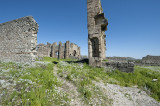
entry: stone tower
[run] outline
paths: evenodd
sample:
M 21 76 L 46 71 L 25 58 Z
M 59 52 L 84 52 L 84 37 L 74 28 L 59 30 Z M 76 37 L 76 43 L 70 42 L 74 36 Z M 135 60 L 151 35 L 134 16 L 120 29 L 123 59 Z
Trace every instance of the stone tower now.
M 87 0 L 87 12 L 88 16 L 87 14 L 88 20 L 88 48 L 89 64 L 91 66 L 96 66 L 100 67 L 102 66 L 102 62 L 104 58 L 105 60 L 106 54 L 105 56 L 106 48 L 106 39 L 105 39 L 106 37 L 105 32 L 107 29 L 108 22 L 106 18 L 105 19 L 101 4 L 101 0 Z

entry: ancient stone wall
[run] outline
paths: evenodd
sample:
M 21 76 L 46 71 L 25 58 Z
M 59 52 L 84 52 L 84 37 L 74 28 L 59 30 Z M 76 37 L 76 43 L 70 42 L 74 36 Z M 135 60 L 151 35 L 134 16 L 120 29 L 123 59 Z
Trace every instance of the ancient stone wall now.
M 79 59 L 80 55 L 80 47 L 77 47 L 79 46 L 73 43 L 71 43 L 69 49 L 70 58 L 71 57 L 78 57 Z
M 130 72 L 134 72 L 134 63 L 132 62 L 103 62 L 103 65 L 101 66 L 106 67 L 111 67 L 111 68 L 120 70 L 121 72 L 125 72 L 129 73 Z
M 70 41 L 66 41 L 65 46 L 65 56 L 64 56 L 66 59 L 69 58 L 70 50 Z
M 75 44 L 74 43 L 70 43 L 70 41 L 66 41 L 66 43 L 59 42 L 58 46 L 56 42 L 55 41 L 52 45 L 50 44 L 45 45 L 43 44 L 39 44 L 37 47 L 37 53 L 39 57 L 50 57 L 62 59 L 73 58 L 79 59 L 80 57 L 80 47 L 79 47 Z M 44 46 L 41 46 L 42 45 Z
M 147 56 L 142 58 L 142 63 L 143 65 L 156 66 L 160 66 L 160 56 L 153 56 L 147 55 Z
M 61 41 L 60 43 L 59 41 L 58 53 L 58 57 L 59 59 L 63 59 L 64 57 L 64 46 Z
M 105 32 L 107 29 L 108 22 L 106 18 L 105 20 L 104 12 L 103 14 L 101 3 L 101 0 L 87 0 L 87 5 L 88 27 L 88 49 L 89 65 L 92 66 L 102 66 L 102 62 L 106 57 L 105 53 L 106 51 L 106 42 L 105 38 L 106 38 Z
M 56 58 L 58 58 L 58 47 L 56 42 L 54 42 L 51 47 L 51 57 Z
M 88 52 L 89 64 L 90 66 L 99 67 L 112 67 L 120 70 L 126 72 L 133 72 L 134 70 L 134 64 L 126 62 L 127 61 L 119 62 L 105 62 L 102 60 L 106 59 L 106 37 L 105 32 L 107 29 L 108 21 L 105 17 L 103 11 L 102 12 L 101 0 L 87 0 L 87 9 L 88 27 Z
M 29 16 L 21 18 L 15 20 L 0 24 L 0 61 L 4 61 L 8 62 L 9 61 L 22 63 L 26 63 L 31 64 L 35 61 L 37 51 L 36 53 L 37 38 L 38 26 L 38 25 L 35 20 L 34 20 L 32 16 Z
M 129 62 L 134 62 L 135 59 L 130 57 L 106 57 L 107 61 L 112 62 L 126 62 L 131 61 Z
M 51 53 L 50 55 L 51 51 L 51 44 L 49 43 L 46 44 L 48 45 L 43 44 L 39 44 L 37 47 L 37 56 L 42 57 L 50 57 Z

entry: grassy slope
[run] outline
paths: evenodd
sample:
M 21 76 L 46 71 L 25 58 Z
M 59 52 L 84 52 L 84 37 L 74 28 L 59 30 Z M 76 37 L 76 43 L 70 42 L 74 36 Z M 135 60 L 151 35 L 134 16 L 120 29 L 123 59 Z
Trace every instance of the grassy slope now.
M 53 73 L 53 64 L 43 65 L 38 65 L 35 67 L 27 68 L 18 64 L 12 63 L 0 63 L 0 68 L 4 70 L 11 69 L 10 71 L 5 72 L 1 72 L 0 76 L 4 76 L 7 78 L 2 78 L 6 80 L 11 80 L 15 81 L 15 84 L 10 84 L 6 87 L 4 88 L 0 86 L 0 93 L 3 94 L 4 94 L 1 99 L 0 103 L 3 105 L 37 105 L 53 105 L 53 104 L 57 105 L 64 104 L 68 104 L 69 99 L 68 99 L 66 94 L 62 91 L 58 91 L 60 90 L 57 88 L 61 86 L 61 82 L 59 82 Z M 66 101 L 65 103 L 62 101 Z
M 61 87 L 61 83 L 53 73 L 53 69 L 54 65 L 52 62 L 55 61 L 60 62 L 56 65 L 58 68 L 58 75 L 63 78 L 71 82 L 76 85 L 83 101 L 87 104 L 91 104 L 97 100 L 94 99 L 101 99 L 102 103 L 100 104 L 103 105 L 109 104 L 110 100 L 106 97 L 100 89 L 100 88 L 94 85 L 93 81 L 102 81 L 106 83 L 109 83 L 118 84 L 122 86 L 133 86 L 137 85 L 140 88 L 144 90 L 154 98 L 159 101 L 160 101 L 160 72 L 154 71 L 150 69 L 136 66 L 135 68 L 135 72 L 133 73 L 127 73 L 119 72 L 118 70 L 111 72 L 110 73 L 110 69 L 97 68 L 93 68 L 89 66 L 86 64 L 76 64 L 74 63 L 70 64 L 66 63 L 61 60 L 46 57 L 41 60 L 44 61 L 51 62 L 50 64 L 46 65 L 38 65 L 35 67 L 28 67 L 17 64 L 11 63 L 0 63 L 0 78 L 2 79 L 2 76 L 7 76 L 3 79 L 10 80 L 14 80 L 16 84 L 11 84 L 9 87 L 13 89 L 6 90 L 7 86 L 6 88 L 4 88 L 0 86 L 0 92 L 1 94 L 5 94 L 7 96 L 3 96 L 3 98 L 0 102 L 2 105 L 15 104 L 21 104 L 26 105 L 30 104 L 35 105 L 49 105 L 53 104 L 58 105 L 63 104 L 67 105 L 71 101 L 70 100 L 65 92 L 59 90 L 58 88 Z M 158 81 L 156 82 L 152 82 L 152 79 L 158 79 Z M 10 69 L 10 71 L 1 71 L 3 70 L 7 70 Z M 68 59 L 64 61 L 70 61 L 70 59 Z M 6 94 L 8 93 L 9 95 Z
M 144 90 L 151 96 L 157 100 L 160 101 L 160 71 L 160 67 L 156 66 L 158 67 L 152 66 L 148 68 L 145 67 L 135 66 L 135 72 L 133 73 L 127 73 L 121 72 L 117 70 L 110 72 L 110 69 L 97 68 L 93 68 L 85 64 L 83 66 L 81 69 L 77 69 L 78 65 L 73 63 L 72 65 L 67 65 L 62 67 L 58 67 L 61 69 L 59 73 L 63 78 L 63 73 L 67 74 L 67 75 L 66 79 L 70 80 L 74 80 L 76 79 L 78 80 L 83 79 L 81 82 L 77 81 L 72 81 L 78 85 L 84 85 L 84 86 L 89 84 L 93 81 L 91 80 L 99 81 L 103 80 L 105 82 L 116 84 L 118 84 L 122 86 L 130 87 L 133 86 L 137 86 L 143 90 Z M 158 81 L 154 82 L 152 82 L 152 79 L 158 79 Z M 156 72 L 155 70 L 156 68 Z M 159 71 L 157 71 L 158 69 Z M 63 72 L 64 71 L 66 72 Z M 75 78 L 72 78 L 73 77 Z
M 76 66 L 76 64 L 70 66 L 66 66 L 64 70 L 61 66 L 60 69 L 62 69 L 58 72 L 62 75 L 60 76 L 63 76 L 63 73 L 67 74 L 66 79 L 67 79 L 74 82 L 79 88 L 83 86 L 91 84 L 93 80 L 97 81 L 101 81 L 114 84 L 120 84 L 118 85 L 129 87 L 137 85 L 137 86 L 143 90 L 144 90 L 154 98 L 159 101 L 160 101 L 160 73 L 158 72 L 153 71 L 149 69 L 142 68 L 137 66 L 135 68 L 135 72 L 133 73 L 127 73 L 121 72 L 117 70 L 113 71 L 115 72 L 110 72 L 105 69 L 101 68 L 95 68 L 89 67 L 86 63 L 82 69 L 78 69 L 71 66 Z M 152 82 L 152 79 L 158 79 L 158 81 L 154 82 Z M 81 80 L 82 79 L 84 80 Z M 90 95 L 89 96 L 90 98 Z
M 117 79 L 115 80 L 120 81 L 116 84 L 120 84 L 122 86 L 131 86 L 138 85 L 138 87 L 142 89 L 143 90 L 144 90 L 152 97 L 159 101 L 160 101 L 160 72 L 153 71 L 149 69 L 144 68 L 137 66 L 135 68 L 135 72 L 133 73 L 125 73 L 117 71 L 113 72 L 109 72 L 108 75 L 112 78 Z M 154 82 L 152 80 L 154 79 L 158 79 L 158 81 Z

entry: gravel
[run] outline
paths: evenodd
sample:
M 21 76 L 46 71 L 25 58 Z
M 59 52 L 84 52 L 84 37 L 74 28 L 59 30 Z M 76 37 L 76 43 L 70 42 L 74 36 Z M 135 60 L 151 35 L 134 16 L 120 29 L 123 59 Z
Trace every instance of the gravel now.
M 96 86 L 100 86 L 104 92 L 108 97 L 109 98 L 113 100 L 112 103 L 113 106 L 160 106 L 160 102 L 158 102 L 146 94 L 147 93 L 141 90 L 136 87 L 122 87 L 118 85 L 110 84 L 105 84 L 101 82 L 94 82 Z

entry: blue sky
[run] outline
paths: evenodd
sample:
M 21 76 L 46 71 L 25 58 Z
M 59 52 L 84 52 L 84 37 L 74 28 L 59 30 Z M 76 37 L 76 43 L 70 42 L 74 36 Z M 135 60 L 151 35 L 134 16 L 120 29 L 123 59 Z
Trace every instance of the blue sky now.
M 125 56 L 137 58 L 140 58 L 147 55 L 160 55 L 160 0 L 102 0 L 102 4 L 105 15 L 109 22 L 108 29 L 106 33 L 106 45 L 107 49 L 106 54 L 108 56 Z M 88 44 L 87 39 L 88 35 L 87 28 L 87 7 L 86 0 L 1 0 L 0 5 L 0 23 L 6 22 L 11 20 L 30 15 L 32 15 L 35 19 L 39 25 L 38 39 L 38 43 L 43 43 L 50 42 L 50 43 L 62 41 L 63 42 L 69 40 L 74 43 L 78 44 L 81 48 L 81 55 L 88 55 Z

